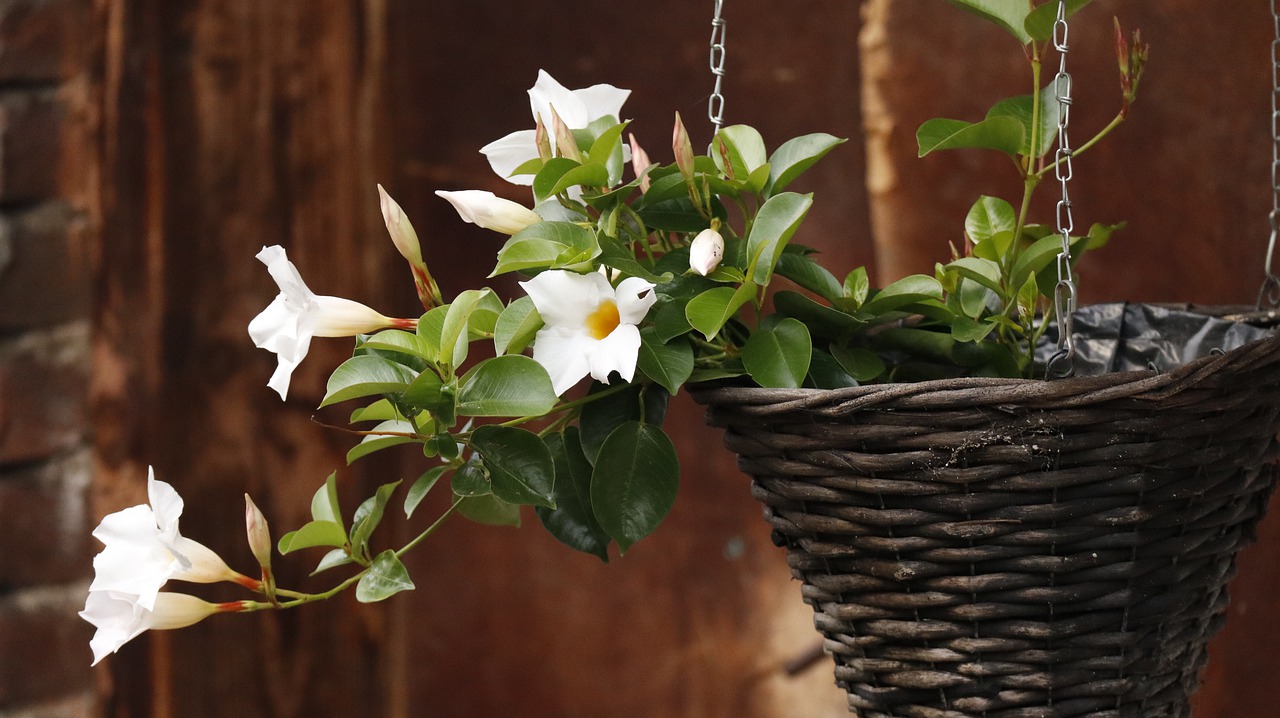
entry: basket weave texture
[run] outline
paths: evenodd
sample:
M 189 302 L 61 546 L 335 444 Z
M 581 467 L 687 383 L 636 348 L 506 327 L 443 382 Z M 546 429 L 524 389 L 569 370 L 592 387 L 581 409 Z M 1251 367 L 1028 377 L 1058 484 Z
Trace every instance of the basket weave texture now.
M 1224 622 L 1225 590 L 1238 550 L 1251 541 L 1274 483 L 1280 425 L 1280 338 L 1273 337 L 1163 373 L 1131 372 L 1053 381 L 972 378 L 827 390 L 693 387 L 694 398 L 708 407 L 708 422 L 721 427 L 772 527 L 836 664 L 836 678 L 858 716 L 1037 718 L 1185 716 L 1206 657 L 1206 644 Z

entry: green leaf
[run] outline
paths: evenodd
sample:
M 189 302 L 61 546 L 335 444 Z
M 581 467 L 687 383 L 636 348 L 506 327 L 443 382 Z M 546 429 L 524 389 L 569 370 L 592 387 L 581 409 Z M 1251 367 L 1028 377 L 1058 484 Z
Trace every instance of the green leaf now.
M 687 301 L 672 299 L 667 301 L 659 303 L 653 312 L 654 326 L 658 337 L 661 341 L 666 342 L 687 332 L 692 328 L 686 316 Z
M 558 507 L 554 510 L 537 506 L 536 512 L 542 524 L 555 538 L 574 549 L 597 556 L 603 561 L 608 562 L 608 546 L 611 540 L 601 527 L 592 510 L 590 494 L 591 488 L 592 466 L 583 452 L 577 428 L 570 426 L 561 434 L 552 434 L 544 438 L 554 462 L 556 478 L 553 497 Z
M 981 321 L 965 316 L 959 316 L 952 322 L 951 333 L 953 338 L 961 342 L 977 342 L 985 338 L 995 327 L 991 322 Z
M 843 283 L 844 292 L 847 297 L 853 300 L 856 307 L 860 307 L 866 300 L 870 289 L 870 284 L 868 274 L 865 267 L 857 267 L 848 274 Z
M 706 220 L 695 208 L 688 196 L 655 203 L 648 203 L 638 209 L 638 213 L 647 227 L 653 230 L 684 232 L 697 232 L 706 227 Z
M 419 409 L 435 410 L 440 404 L 443 399 L 443 391 L 444 383 L 430 368 L 422 372 L 405 390 L 400 398 L 400 403 Z
M 441 465 L 428 470 L 419 476 L 411 486 L 406 495 L 404 506 L 406 518 L 411 517 L 417 507 L 449 467 Z
M 975 244 L 991 237 L 998 232 L 1007 231 L 1012 232 L 1016 226 L 1016 217 L 1013 207 L 1003 199 L 983 195 L 975 202 L 965 219 L 965 232 L 970 241 Z
M 1056 141 L 1061 108 L 1056 99 L 1054 86 L 1052 82 L 1041 89 L 1039 122 L 1036 132 L 1036 146 L 1031 148 L 1031 132 L 1034 109 L 1032 95 L 1025 95 L 1006 99 L 997 103 L 987 114 L 988 118 L 1006 116 L 1016 118 L 1024 129 L 1023 140 L 1017 153 L 1025 156 L 1040 157 L 1056 146 Z
M 458 294 L 450 305 L 442 326 L 438 362 L 444 365 L 457 367 L 465 361 L 468 351 L 467 327 L 472 314 L 486 294 L 493 293 L 489 288 L 478 290 L 466 290 Z
M 857 386 L 858 382 L 828 353 L 814 348 L 807 378 L 814 388 L 823 389 L 836 389 Z
M 489 473 L 495 495 L 508 503 L 538 505 L 555 508 L 553 492 L 555 478 L 554 467 L 549 450 L 537 435 L 521 428 L 496 425 L 486 425 L 477 428 L 472 434 L 470 441 L 472 449 L 480 454 Z
M 972 280 L 977 283 L 998 293 L 1002 292 L 1001 281 L 1001 273 L 999 265 L 991 260 L 974 257 L 961 257 L 944 266 L 945 270 Z
M 609 435 L 619 426 L 631 421 L 640 421 L 660 426 L 664 420 L 670 395 L 663 388 L 633 384 L 619 391 L 593 399 L 582 407 L 579 419 L 580 438 L 585 457 L 594 465 L 598 459 L 602 445 Z M 606 391 L 609 387 L 593 382 L 590 391 L 592 395 Z
M 599 263 L 622 272 L 627 275 L 641 278 L 656 284 L 664 284 L 673 280 L 673 275 L 668 272 L 656 273 L 637 260 L 633 253 L 618 240 L 607 236 L 600 236 L 599 241 L 601 252 L 598 258 Z M 687 259 L 684 264 L 687 269 Z
M 352 551 L 362 555 L 366 552 L 368 540 L 372 533 L 383 518 L 384 512 L 391 495 L 402 481 L 398 480 L 380 486 L 376 491 L 374 496 L 368 498 L 359 506 L 353 516 L 350 537 Z
M 1086 237 L 1087 241 L 1084 245 L 1084 250 L 1092 250 L 1100 248 L 1106 245 L 1109 241 L 1113 233 L 1122 229 L 1127 225 L 1126 221 L 1108 225 L 1096 223 L 1091 226 Z
M 850 348 L 832 345 L 830 351 L 833 357 L 853 378 L 860 382 L 868 382 L 878 377 L 885 372 L 886 368 L 884 363 L 876 353 L 866 349 L 854 347 Z
M 551 380 L 545 369 L 533 359 L 523 355 L 509 354 L 481 361 L 463 376 L 458 394 L 457 413 L 463 416 L 489 416 L 514 417 L 539 416 L 548 412 L 555 406 L 557 399 Z
M 281 537 L 278 543 L 278 549 L 281 554 L 286 554 L 301 549 L 321 546 L 326 547 L 342 547 L 346 545 L 347 539 L 346 533 L 341 525 L 331 521 L 313 520 L 295 531 L 288 532 Z
M 369 431 L 375 432 L 364 437 L 361 442 L 353 447 L 347 452 L 346 459 L 348 465 L 365 456 L 390 447 L 415 442 L 414 438 L 406 436 L 379 436 L 376 432 L 391 431 L 401 433 L 412 433 L 416 430 L 409 422 L 394 420 L 382 422 Z
M 326 479 L 325 483 L 316 491 L 311 500 L 310 509 L 313 520 L 318 521 L 326 521 L 335 523 L 341 528 L 343 524 L 338 496 L 336 472 L 332 472 Z
M 547 195 L 537 197 L 539 202 L 544 200 L 548 197 L 562 193 L 575 186 L 590 187 L 606 187 L 609 183 L 609 173 L 607 167 L 601 163 L 589 161 L 586 163 L 571 169 L 560 176 Z
M 772 327 L 760 329 L 753 333 L 742 350 L 742 360 L 746 369 L 756 383 L 765 388 L 799 388 L 809 370 L 812 348 L 809 330 L 803 323 L 793 318 L 784 318 Z
M 777 292 L 774 296 L 774 305 L 778 314 L 796 319 L 802 322 L 818 335 L 833 339 L 845 339 L 866 326 L 865 323 L 842 311 L 821 304 L 802 294 L 785 290 Z
M 487 495 L 493 493 L 492 484 L 488 474 L 480 462 L 472 460 L 459 467 L 453 476 L 451 483 L 452 492 L 458 497 L 470 497 Z
M 538 330 L 544 325 L 530 297 L 524 296 L 511 302 L 500 314 L 494 328 L 494 337 L 495 355 L 500 356 L 509 353 L 518 353 L 524 350 L 532 340 Z
M 378 555 L 358 581 L 356 589 L 356 597 L 359 602 L 366 603 L 378 602 L 402 591 L 411 590 L 415 588 L 405 567 L 396 555 L 394 550 L 388 549 Z
M 429 343 L 416 334 L 394 329 L 390 329 L 376 333 L 365 340 L 361 346 L 364 348 L 403 353 L 433 362 L 435 361 L 436 353 Z
M 561 221 L 544 221 L 533 224 L 510 237 L 498 253 L 497 264 L 490 277 L 510 272 L 549 268 L 556 265 L 562 256 L 575 256 L 591 255 L 598 250 L 594 232 L 573 222 Z
M 444 319 L 448 311 L 448 305 L 432 308 L 420 318 L 417 329 L 417 334 L 425 343 L 428 355 L 435 356 L 439 355 L 440 340 Z
M 536 203 L 540 203 L 554 194 L 553 189 L 565 174 L 581 166 L 580 162 L 564 157 L 557 157 L 546 161 L 535 175 L 532 184 L 532 188 L 534 192 Z
M 755 297 L 757 286 L 749 281 L 736 288 L 728 287 L 719 287 L 705 291 L 691 299 L 685 307 L 685 315 L 690 326 L 702 333 L 709 342 L 733 315 L 748 301 Z
M 520 513 L 518 505 L 506 502 L 494 495 L 490 494 L 484 496 L 463 498 L 458 505 L 458 512 L 466 518 L 477 523 L 492 526 L 508 526 L 517 527 L 521 525 Z
M 604 166 L 608 169 L 606 185 L 610 186 L 620 181 L 623 159 L 621 135 L 630 122 L 623 122 L 614 124 L 599 134 L 588 152 L 588 159 L 592 163 Z
M 478 339 L 491 337 L 496 328 L 497 319 L 504 310 L 505 306 L 500 298 L 492 290 L 483 293 L 471 314 L 467 326 L 469 339 Z
M 1029 276 L 1038 273 L 1049 265 L 1062 250 L 1062 240 L 1060 235 L 1051 235 L 1040 239 L 1030 245 L 1019 253 L 1010 276 L 1010 285 L 1021 288 Z
M 390 401 L 384 398 L 376 401 L 365 407 L 359 408 L 353 411 L 349 419 L 349 423 L 355 423 L 365 421 L 383 421 L 400 419 L 404 418 Z
M 830 301 L 844 296 L 843 285 L 827 269 L 816 262 L 806 254 L 795 252 L 783 252 L 777 264 L 776 272 L 784 277 Z
M 333 371 L 327 383 L 326 395 L 319 406 L 322 407 L 345 400 L 373 395 L 395 393 L 401 392 L 417 377 L 417 373 L 402 365 L 376 355 L 358 355 L 347 360 Z
M 763 192 L 767 197 L 781 191 L 797 177 L 837 146 L 847 140 L 823 133 L 815 133 L 794 138 L 780 145 L 769 158 L 770 176 Z
M 963 278 L 958 284 L 954 295 L 960 306 L 961 314 L 965 317 L 976 319 L 982 317 L 993 304 L 992 298 L 997 297 L 996 293 L 980 283 Z M 951 319 L 950 323 L 954 324 L 962 318 L 958 316 Z M 997 301 L 994 305 L 999 306 L 1001 302 Z
M 769 282 L 775 266 L 787 243 L 795 232 L 812 205 L 812 196 L 785 192 L 770 197 L 759 209 L 746 239 L 748 256 L 747 274 L 757 286 L 766 286 Z
M 648 377 L 662 386 L 671 394 L 676 394 L 683 383 L 688 379 L 694 368 L 694 350 L 686 339 L 678 338 L 666 344 L 662 341 L 654 327 L 646 327 L 640 331 L 641 343 L 638 355 L 638 367 Z
M 312 576 L 333 568 L 354 563 L 347 551 L 341 548 L 335 548 L 326 553 L 317 566 L 311 573 Z
M 920 274 L 908 276 L 890 284 L 865 303 L 861 309 L 862 313 L 873 316 L 886 313 L 904 306 L 928 299 L 942 300 L 942 287 L 936 278 Z
M 975 123 L 943 118 L 931 119 L 922 124 L 917 132 L 918 156 L 922 157 L 934 151 L 950 149 L 970 148 L 993 149 L 1015 157 L 1024 142 L 1024 126 L 1016 118 L 1005 116 L 996 116 Z
M 604 531 L 618 543 L 620 551 L 624 553 L 637 541 L 651 533 L 668 513 L 676 497 L 679 480 L 678 459 L 672 442 L 659 427 L 639 422 L 628 422 L 616 428 L 603 443 L 592 474 L 590 495 L 593 511 Z
M 1048 0 L 1029 12 L 1024 22 L 1024 29 L 1030 38 L 1037 41 L 1047 41 L 1053 38 L 1053 28 L 1056 22 L 1058 4 L 1057 0 Z M 1066 16 L 1069 18 L 1093 0 L 1067 0 L 1066 7 Z
M 1030 42 L 1031 38 L 1025 27 L 1031 4 L 1025 0 L 947 0 L 953 4 L 994 23 L 1011 34 L 1022 44 Z
M 767 163 L 767 155 L 764 142 L 758 131 L 748 125 L 734 125 L 725 127 L 718 132 L 713 140 L 714 151 L 712 155 L 717 167 L 727 175 L 741 181 L 746 181 L 753 171 Z M 729 168 L 724 167 L 726 156 L 729 162 Z

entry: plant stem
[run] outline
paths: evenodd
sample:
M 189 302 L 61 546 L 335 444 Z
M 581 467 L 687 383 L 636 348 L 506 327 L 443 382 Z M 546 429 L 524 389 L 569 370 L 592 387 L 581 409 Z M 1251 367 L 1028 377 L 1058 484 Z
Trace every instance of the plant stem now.
M 1078 148 L 1072 149 L 1071 154 L 1072 158 L 1084 153 L 1121 124 L 1125 119 L 1125 113 L 1121 112 L 1116 115 L 1105 127 Z M 1050 171 L 1054 169 L 1060 163 L 1060 159 L 1056 159 L 1037 172 L 1036 177 L 1041 178 Z

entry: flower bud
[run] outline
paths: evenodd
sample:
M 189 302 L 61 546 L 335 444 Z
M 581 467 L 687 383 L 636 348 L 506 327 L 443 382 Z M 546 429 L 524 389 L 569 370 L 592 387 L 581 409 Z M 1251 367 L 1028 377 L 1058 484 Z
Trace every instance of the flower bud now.
M 377 187 L 379 194 L 381 212 L 391 238 L 400 254 L 412 265 L 416 267 L 423 265 L 420 243 L 416 232 L 398 204 L 389 195 L 379 183 Z
M 646 175 L 642 176 L 644 172 L 652 163 L 649 157 L 638 142 L 634 134 L 629 134 L 629 143 L 632 155 L 631 160 L 633 170 L 637 177 L 642 177 L 639 186 L 642 194 L 648 191 L 650 184 L 650 178 Z
M 694 173 L 694 156 L 690 138 L 677 111 L 673 133 L 672 145 L 676 163 L 682 175 L 688 180 L 692 180 Z
M 555 147 L 559 156 L 581 162 L 582 155 L 571 129 L 561 118 L 554 107 L 550 107 L 552 118 L 552 131 L 555 141 Z
M 264 515 L 246 492 L 245 497 L 245 512 L 246 532 L 249 546 L 252 553 L 264 571 L 270 568 L 272 546 L 268 523 Z
M 535 142 L 538 157 L 545 163 L 554 157 L 547 128 L 540 115 L 536 116 L 535 137 Z
M 437 191 L 434 193 L 450 202 L 463 220 L 481 227 L 510 235 L 518 232 L 533 224 L 542 221 L 541 217 L 531 210 L 515 202 L 498 197 L 491 192 L 478 190 L 466 190 L 462 191 Z
M 690 268 L 695 272 L 703 276 L 708 275 L 718 267 L 723 257 L 724 249 L 724 241 L 719 232 L 712 228 L 708 228 L 699 233 L 692 242 L 690 246 Z

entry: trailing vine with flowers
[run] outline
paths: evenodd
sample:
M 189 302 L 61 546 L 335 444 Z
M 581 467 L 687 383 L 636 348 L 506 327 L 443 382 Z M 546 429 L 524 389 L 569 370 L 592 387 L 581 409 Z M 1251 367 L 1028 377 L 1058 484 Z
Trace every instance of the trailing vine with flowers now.
M 506 236 L 491 276 L 519 274 L 522 295 L 504 298 L 488 287 L 443 297 L 423 257 L 419 237 L 399 205 L 379 186 L 381 213 L 393 243 L 407 264 L 424 313 L 395 318 L 348 299 L 314 294 L 280 246 L 264 247 L 257 256 L 280 288 L 279 296 L 247 327 L 253 342 L 279 358 L 268 385 L 283 398 L 314 337 L 355 337 L 354 355 L 331 372 L 321 406 L 351 404 L 350 422 L 363 439 L 347 453 L 347 462 L 407 444 L 424 457 L 423 471 L 413 481 L 384 483 L 350 513 L 338 501 L 336 472 L 314 492 L 310 521 L 273 541 L 265 518 L 246 495 L 246 531 L 260 576 L 242 576 L 207 548 L 177 531 L 183 501 L 169 484 L 148 477 L 150 503 L 109 515 L 93 534 L 104 543 L 83 616 L 99 628 L 92 645 L 96 662 L 146 629 L 187 626 L 215 613 L 288 608 L 329 598 L 353 586 L 359 601 L 378 601 L 414 586 L 401 557 L 456 513 L 480 523 L 519 526 L 523 505 L 562 543 L 607 561 L 612 549 L 623 554 L 657 527 L 675 502 L 680 474 L 675 449 L 662 427 L 668 400 L 691 382 L 742 382 L 765 387 L 832 389 L 866 383 L 965 375 L 1032 376 L 1043 371 L 1035 352 L 1052 314 L 1059 236 L 1028 218 L 1031 194 L 1054 163 L 1051 153 L 1059 116 L 1039 73 L 1057 3 L 954 2 L 1010 31 L 1031 65 L 1032 93 L 999 101 L 982 121 L 932 120 L 919 129 L 920 155 L 943 149 L 984 148 L 1009 156 L 1026 190 L 1017 203 L 981 196 L 966 219 L 961 249 L 932 275 L 912 275 L 875 290 L 864 267 L 836 276 L 796 237 L 815 197 L 791 189 L 805 172 L 845 140 L 823 133 L 803 135 L 770 149 L 758 131 L 744 124 L 721 128 L 702 156 L 677 114 L 672 132 L 671 163 L 653 163 L 621 115 L 629 92 L 606 84 L 570 91 L 543 71 L 529 92 L 534 127 L 509 134 L 481 149 L 498 176 L 532 191 L 531 207 L 478 190 L 439 191 L 464 220 Z M 450 492 L 448 508 L 401 548 L 374 551 L 370 540 L 392 504 L 412 518 L 429 492 Z M 327 590 L 310 594 L 275 585 L 272 549 L 284 555 L 316 549 L 315 573 L 347 572 Z M 1123 120 L 1136 93 L 1147 51 L 1138 41 L 1127 41 L 1116 26 L 1124 102 L 1117 118 L 1077 151 L 1079 155 Z M 217 604 L 160 589 L 170 580 L 237 583 L 258 594 L 256 599 Z M 1118 225 L 1096 225 L 1071 241 L 1074 256 L 1104 243 Z

